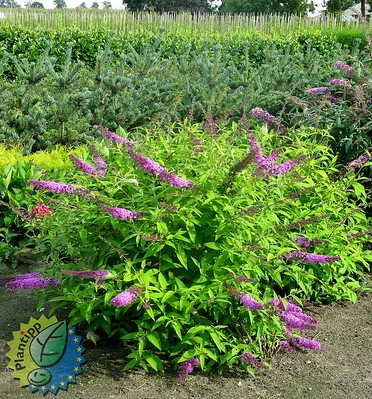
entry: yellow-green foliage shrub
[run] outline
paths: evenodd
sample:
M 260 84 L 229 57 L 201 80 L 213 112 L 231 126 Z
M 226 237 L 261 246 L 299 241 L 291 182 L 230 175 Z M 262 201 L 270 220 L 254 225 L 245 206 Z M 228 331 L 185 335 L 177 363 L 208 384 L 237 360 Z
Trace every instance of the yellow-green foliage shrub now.
M 72 167 L 72 163 L 67 155 L 72 154 L 80 158 L 86 158 L 87 150 L 83 145 L 75 148 L 69 148 L 61 146 L 57 146 L 52 150 L 47 150 L 41 151 L 25 156 L 22 153 L 20 149 L 15 147 L 11 148 L 6 148 L 0 145 L 0 170 L 10 163 L 13 164 L 18 160 L 28 160 L 33 162 L 37 166 L 48 171 L 51 171 L 55 169 L 68 169 Z

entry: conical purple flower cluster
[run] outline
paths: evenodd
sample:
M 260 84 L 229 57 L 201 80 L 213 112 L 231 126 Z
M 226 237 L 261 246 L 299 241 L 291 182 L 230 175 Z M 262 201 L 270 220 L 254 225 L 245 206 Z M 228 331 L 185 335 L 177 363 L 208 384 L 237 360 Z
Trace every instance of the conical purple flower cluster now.
M 280 342 L 281 346 L 281 349 L 286 350 L 292 353 L 293 347 L 299 347 L 305 349 L 315 350 L 319 350 L 321 349 L 321 345 L 318 341 L 300 337 L 301 338 L 294 337 L 292 337 L 287 340 L 284 340 Z
M 327 87 L 316 87 L 308 90 L 307 93 L 309 96 L 313 96 L 319 94 L 326 94 L 329 90 L 329 88 Z
M 139 291 L 136 287 L 132 287 L 122 292 L 116 296 L 111 300 L 111 304 L 114 306 L 123 307 L 127 306 L 137 299 L 139 295 Z
M 275 117 L 266 111 L 258 107 L 256 107 L 251 110 L 252 115 L 261 120 L 262 122 L 267 123 L 268 126 L 274 130 L 281 131 L 279 132 L 284 132 L 286 129 Z
M 98 285 L 100 285 L 104 284 L 106 276 L 110 275 L 110 272 L 106 270 L 84 270 L 80 271 L 72 270 L 61 270 L 61 273 L 64 274 L 71 276 L 76 276 L 82 279 L 88 279 L 90 278 L 98 280 Z
M 129 148 L 133 147 L 135 144 L 135 143 L 128 139 L 120 136 L 115 133 L 110 131 L 106 128 L 102 126 L 97 126 L 97 127 L 103 134 L 105 136 L 111 140 L 112 141 L 118 143 L 120 143 Z
M 341 86 L 347 88 L 352 88 L 352 85 L 345 80 L 343 79 L 334 79 L 329 82 L 329 85 Z
M 107 169 L 108 167 L 108 165 L 103 160 L 101 156 L 96 150 L 94 145 L 92 145 L 92 152 L 94 163 L 100 167 L 100 169 Z
M 158 163 L 146 157 L 136 153 L 132 149 L 128 149 L 128 153 L 133 159 L 137 166 L 144 170 L 149 174 L 152 174 L 161 175 L 167 172 L 166 168 L 163 167 Z
M 308 253 L 304 251 L 300 250 L 296 250 L 296 251 L 289 252 L 285 255 L 287 260 L 292 259 L 300 259 L 302 263 L 309 262 L 313 264 L 326 264 L 331 262 L 338 261 L 342 260 L 340 256 L 331 256 L 312 253 Z
M 86 174 L 97 175 L 101 176 L 99 177 L 104 177 L 104 172 L 102 169 L 98 170 L 96 169 L 86 162 L 78 158 L 71 154 L 69 156 L 72 162 L 74 163 L 78 170 L 79 170 Z
M 249 295 L 240 293 L 238 296 L 245 307 L 252 311 L 257 310 L 261 310 L 265 309 L 265 306 L 257 301 Z
M 182 178 L 174 174 L 166 173 L 161 175 L 161 179 L 164 180 L 165 180 L 171 185 L 178 188 L 190 188 L 194 187 L 194 184 L 193 183 Z
M 15 276 L 11 276 L 13 280 L 6 283 L 5 287 L 10 290 L 16 290 L 31 289 L 35 290 L 41 288 L 45 289 L 50 285 L 56 286 L 62 284 L 59 280 L 54 277 L 49 277 L 43 278 L 40 272 L 36 272 L 34 273 L 29 273 Z
M 287 329 L 286 333 L 291 333 L 292 329 L 298 329 L 302 330 L 306 329 L 310 329 L 312 330 L 316 328 L 315 326 L 318 322 L 316 319 L 304 313 L 301 307 L 292 302 L 288 301 L 285 307 L 281 298 L 272 298 L 267 304 L 274 306 L 277 310 L 278 315 L 285 324 Z
M 33 185 L 35 188 L 40 189 L 44 189 L 54 193 L 63 194 L 72 194 L 78 191 L 78 188 L 70 184 L 61 183 L 57 182 L 41 181 L 32 180 L 28 180 L 27 183 Z
M 240 361 L 248 362 L 249 363 L 257 366 L 261 368 L 268 369 L 268 366 L 267 366 L 255 358 L 251 353 L 247 352 L 243 355 L 240 355 L 239 358 Z
M 301 247 L 308 248 L 311 244 L 309 240 L 305 237 L 297 237 L 293 238 L 293 241 Z
M 108 207 L 101 204 L 99 204 L 100 207 L 108 212 L 113 218 L 117 218 L 123 220 L 133 220 L 139 218 L 142 214 L 143 216 L 143 212 L 134 212 L 127 209 L 123 208 Z
M 356 72 L 352 67 L 345 63 L 341 61 L 336 61 L 335 65 L 336 69 L 346 72 L 348 75 L 352 77 L 356 75 Z
M 278 175 L 286 173 L 292 169 L 300 164 L 306 157 L 306 155 L 303 155 L 296 159 L 279 164 L 275 165 L 275 163 L 278 159 L 279 154 L 281 153 L 282 149 L 279 149 L 269 156 L 265 158 L 262 150 L 257 140 L 254 136 L 250 135 L 251 136 L 247 136 L 248 142 L 251 151 L 255 153 L 255 161 L 257 164 L 256 173 L 266 173 L 274 175 Z
M 192 358 L 188 360 L 180 363 L 177 371 L 178 373 L 179 379 L 179 383 L 183 385 L 185 383 L 185 379 L 187 375 L 193 372 L 194 368 L 199 366 L 200 364 L 200 360 L 196 358 Z
M 370 160 L 370 156 L 367 154 L 363 154 L 365 155 L 362 155 L 356 159 L 352 161 L 347 165 L 347 169 L 353 171 L 360 168 L 361 167 Z

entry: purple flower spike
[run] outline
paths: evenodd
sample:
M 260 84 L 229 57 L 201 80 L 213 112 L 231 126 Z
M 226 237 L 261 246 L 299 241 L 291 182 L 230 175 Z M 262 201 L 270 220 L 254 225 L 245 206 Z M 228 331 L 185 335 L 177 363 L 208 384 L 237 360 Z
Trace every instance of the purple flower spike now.
M 61 282 L 54 277 L 48 277 L 44 278 L 40 277 L 30 277 L 32 278 L 20 279 L 6 283 L 5 287 L 10 290 L 16 290 L 31 289 L 35 290 L 41 288 L 45 289 L 46 288 L 50 285 L 54 285 L 56 286 L 61 284 Z
M 256 107 L 251 110 L 252 115 L 259 119 L 263 122 L 268 124 L 268 126 L 274 130 L 278 130 L 282 132 L 286 130 L 284 126 L 282 126 L 278 120 L 272 115 L 266 111 L 258 107 Z
M 320 350 L 321 349 L 321 345 L 320 342 L 314 340 L 303 338 L 291 338 L 291 343 L 292 343 L 297 346 L 299 346 L 306 349 L 316 350 Z
M 169 184 L 175 187 L 180 188 L 190 188 L 194 187 L 194 184 L 191 182 L 177 176 L 177 175 L 167 173 L 161 175 L 162 179 L 168 181 Z
M 310 241 L 305 237 L 296 237 L 292 239 L 294 240 L 293 241 L 301 247 L 302 247 L 306 248 L 310 246 Z
M 306 158 L 306 154 L 296 159 L 279 164 L 274 166 L 267 169 L 267 172 L 272 174 L 275 175 L 280 175 L 288 172 L 292 169 L 299 165 L 301 161 L 302 161 Z
M 127 149 L 129 154 L 133 159 L 137 166 L 144 170 L 149 174 L 156 174 L 158 175 L 167 174 L 167 170 L 156 162 L 148 158 L 136 153 L 131 149 Z
M 289 340 L 282 340 L 281 342 L 280 340 L 281 349 L 286 350 L 290 352 L 292 352 L 293 348 L 292 347 L 288 341 Z
M 356 75 L 356 71 L 350 66 L 346 64 L 341 61 L 336 61 L 335 65 L 336 69 L 344 71 L 350 76 L 352 77 Z
M 196 358 L 192 358 L 188 360 L 180 363 L 177 371 L 179 376 L 179 383 L 183 385 L 185 383 L 185 379 L 187 375 L 193 372 L 194 368 L 199 366 L 200 364 L 200 360 Z
M 327 97 L 327 101 L 328 101 L 333 104 L 335 104 L 339 102 L 339 99 L 336 97 L 332 95 L 331 95 Z
M 297 250 L 299 251 L 293 251 L 286 254 L 286 259 L 292 259 L 296 258 L 301 260 L 303 262 L 301 263 L 309 262 L 313 264 L 326 264 L 331 262 L 338 261 L 342 260 L 340 256 L 334 256 L 322 255 L 313 253 L 309 253 L 302 251 Z
M 97 170 L 89 164 L 82 160 L 78 158 L 71 154 L 69 156 L 72 162 L 74 163 L 78 170 L 79 170 L 86 174 L 98 175 L 102 177 L 104 176 L 104 174 L 103 170 Z
M 347 165 L 347 169 L 353 171 L 360 168 L 361 167 L 370 160 L 370 156 L 366 154 L 365 154 L 352 161 Z
M 122 292 L 116 296 L 111 300 L 111 304 L 114 306 L 123 307 L 125 307 L 132 303 L 132 302 L 138 298 L 139 294 L 139 290 L 135 287 L 132 287 Z
M 352 89 L 351 83 L 350 85 L 346 80 L 342 79 L 334 79 L 329 82 L 329 85 L 333 85 L 340 86 Z
M 92 145 L 93 157 L 94 163 L 100 167 L 100 169 L 107 169 L 108 167 L 106 163 L 103 160 L 101 156 L 96 150 L 94 145 Z
M 35 188 L 40 189 L 44 189 L 54 193 L 63 194 L 71 194 L 79 190 L 78 189 L 78 188 L 70 184 L 61 183 L 57 182 L 41 181 L 32 180 L 28 180 L 27 183 L 33 185 Z
M 256 365 L 261 368 L 268 369 L 268 366 L 264 365 L 263 363 L 254 358 L 252 354 L 248 352 L 247 351 L 244 355 L 240 355 L 239 358 L 240 361 L 248 362 L 248 363 Z
M 250 145 L 250 150 L 253 152 L 255 152 L 255 162 L 258 164 L 262 163 L 265 159 L 263 152 L 257 140 L 254 136 L 247 136 L 248 142 L 249 147 Z
M 244 306 L 250 310 L 252 311 L 257 310 L 261 310 L 265 309 L 265 306 L 262 304 L 258 302 L 250 296 L 245 294 L 240 294 L 239 297 L 243 305 Z
M 140 212 L 135 212 L 128 210 L 124 208 L 118 208 L 108 207 L 101 204 L 99 204 L 100 207 L 108 212 L 113 218 L 117 218 L 123 220 L 132 220 L 136 219 L 142 215 L 144 213 Z
M 326 94 L 328 92 L 329 88 L 327 87 L 315 87 L 317 88 L 312 88 L 307 91 L 307 95 L 311 96 L 319 94 Z
M 136 144 L 135 143 L 128 139 L 122 137 L 110 131 L 106 128 L 102 126 L 97 126 L 98 129 L 107 137 L 112 141 L 117 143 L 121 143 L 127 147 L 130 148 L 134 146 Z
M 80 271 L 72 270 L 61 270 L 61 273 L 72 276 L 76 276 L 82 279 L 88 279 L 90 278 L 98 280 L 98 285 L 102 285 L 106 281 L 104 281 L 106 276 L 110 275 L 110 272 L 106 270 L 84 270 Z

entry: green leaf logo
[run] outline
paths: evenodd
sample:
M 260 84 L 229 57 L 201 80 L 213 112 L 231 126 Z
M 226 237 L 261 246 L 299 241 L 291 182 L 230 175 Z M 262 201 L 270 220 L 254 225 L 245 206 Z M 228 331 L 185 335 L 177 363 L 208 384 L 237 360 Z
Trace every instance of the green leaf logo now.
M 39 333 L 32 341 L 30 345 L 30 353 L 32 358 L 36 364 L 42 367 L 49 367 L 59 362 L 65 351 L 67 343 L 67 325 L 65 320 L 63 321 L 54 323 Z

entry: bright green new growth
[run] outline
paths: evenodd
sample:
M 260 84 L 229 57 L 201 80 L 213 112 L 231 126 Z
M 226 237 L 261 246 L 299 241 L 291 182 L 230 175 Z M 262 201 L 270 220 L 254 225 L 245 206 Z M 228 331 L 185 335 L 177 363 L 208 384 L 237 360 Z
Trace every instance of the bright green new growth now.
M 362 209 L 366 199 L 364 190 L 354 173 L 348 172 L 341 176 L 335 166 L 337 161 L 328 148 L 317 143 L 314 136 L 328 133 L 307 129 L 286 132 L 286 136 L 279 136 L 262 129 L 254 133 L 266 157 L 282 146 L 278 164 L 306 155 L 306 159 L 287 174 L 272 176 L 255 172 L 254 153 L 250 153 L 243 124 L 234 124 L 231 129 L 221 128 L 215 136 L 208 135 L 197 125 L 190 126 L 186 122 L 182 125 L 174 125 L 167 131 L 155 129 L 129 139 L 137 142 L 133 151 L 152 159 L 171 172 L 195 184 L 192 189 L 176 189 L 156 175 L 150 175 L 136 165 L 124 146 L 104 140 L 96 143 L 96 149 L 108 165 L 104 178 L 76 173 L 63 178 L 63 182 L 87 188 L 91 193 L 78 196 L 52 196 L 60 202 L 44 200 L 53 208 L 53 213 L 39 223 L 40 234 L 35 246 L 49 263 L 44 272 L 61 280 L 63 285 L 43 292 L 39 305 L 48 300 L 56 303 L 55 308 L 66 305 L 71 307 L 71 325 L 84 322 L 100 335 L 119 336 L 132 350 L 124 370 L 140 365 L 162 371 L 164 360 L 173 364 L 197 357 L 203 370 L 225 369 L 239 362 L 239 355 L 248 351 L 263 360 L 267 351 L 278 349 L 280 339 L 284 337 L 283 323 L 270 305 L 264 310 L 251 311 L 242 305 L 238 295 L 245 293 L 264 305 L 273 297 L 280 296 L 297 300 L 334 301 L 341 298 L 355 301 L 361 278 L 372 256 L 365 246 L 368 234 L 367 221 Z M 287 253 L 302 250 L 293 240 L 297 237 L 306 237 L 314 245 L 307 251 L 332 257 L 340 256 L 342 260 L 323 264 L 315 264 L 295 259 L 287 260 Z M 109 270 L 110 276 L 100 283 L 61 273 L 60 269 L 75 270 Z M 131 221 L 113 218 L 103 207 L 117 207 L 145 214 Z M 127 289 L 135 293 L 126 307 L 112 306 L 111 299 Z M 195 152 L 192 140 L 200 140 L 201 152 Z M 34 196 L 38 201 L 39 191 Z

